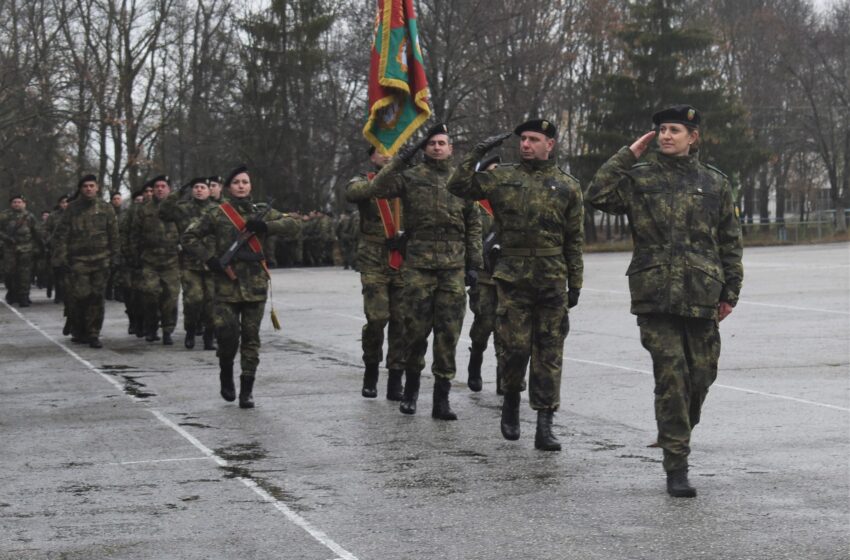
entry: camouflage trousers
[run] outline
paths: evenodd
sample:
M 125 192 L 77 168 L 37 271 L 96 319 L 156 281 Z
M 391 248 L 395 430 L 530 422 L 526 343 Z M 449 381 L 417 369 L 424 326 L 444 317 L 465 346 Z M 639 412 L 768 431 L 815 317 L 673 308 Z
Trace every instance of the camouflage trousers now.
M 3 255 L 4 283 L 9 297 L 15 301 L 24 301 L 29 298 L 33 269 L 35 265 L 34 258 L 34 253 L 29 251 L 23 252 L 18 252 L 11 248 L 7 245 Z
M 497 304 L 498 300 L 496 287 L 494 283 L 487 283 L 479 281 L 475 287 L 469 289 L 469 306 L 474 315 L 474 319 L 469 333 L 473 347 L 482 351 L 486 349 L 491 333 L 494 333 L 496 320 Z M 498 348 L 498 342 L 494 336 L 494 345 Z
M 72 263 L 66 281 L 67 290 L 65 295 L 68 317 L 70 321 L 72 334 L 76 336 L 88 338 L 99 337 L 103 325 L 105 308 L 104 297 L 106 287 L 110 272 L 107 262 L 98 263 Z
M 182 269 L 181 274 L 183 305 L 184 329 L 188 332 L 199 333 L 204 330 L 210 330 L 214 329 L 213 318 L 213 304 L 215 289 L 214 279 L 212 273 L 202 270 L 194 270 Z
M 217 354 L 220 364 L 233 364 L 237 351 L 240 351 L 241 375 L 247 377 L 255 377 L 259 361 L 260 336 L 259 331 L 264 311 L 265 301 L 253 302 L 226 302 L 216 301 L 214 305 L 214 321 L 218 346 Z
M 406 337 L 405 358 L 406 370 L 418 374 L 424 369 L 429 335 L 434 332 L 432 373 L 437 377 L 452 380 L 456 374 L 455 356 L 466 308 L 466 296 L 464 284 L 464 272 L 462 268 L 434 270 L 405 267 L 403 271 L 404 287 L 404 303 L 403 310 L 405 339 Z
M 163 333 L 173 333 L 177 320 L 178 298 L 180 287 L 180 280 L 179 269 L 177 265 L 160 267 L 144 264 L 142 271 L 142 282 L 140 287 L 142 292 L 145 309 L 145 315 L 146 331 L 156 330 L 158 323 L 162 328 Z
M 384 328 L 388 326 L 387 335 L 388 345 L 386 365 L 389 370 L 404 370 L 404 358 L 403 318 L 402 311 L 404 282 L 401 273 L 364 272 L 360 275 L 366 323 L 362 328 L 363 364 L 379 364 L 383 359 Z
M 655 382 L 655 412 L 658 430 L 658 442 L 664 453 L 663 465 L 666 472 L 688 466 L 691 431 L 699 422 L 703 403 L 710 387 L 717 377 L 717 366 L 721 347 L 718 325 L 713 319 L 696 319 L 663 314 L 643 314 L 637 318 L 642 345 L 651 353 Z
M 566 291 L 563 285 L 555 285 L 540 287 L 514 284 L 496 279 L 498 302 L 496 324 L 496 335 L 501 347 L 497 355 L 502 378 L 502 389 L 505 393 L 520 392 L 526 388 L 525 373 L 530 361 L 528 389 L 530 405 L 533 410 L 557 410 L 559 406 L 564 342 L 569 330 Z
M 132 269 L 128 267 L 125 270 L 125 276 L 124 283 L 126 287 L 125 300 L 125 312 L 132 327 L 138 332 L 143 331 L 143 326 L 145 314 L 145 304 L 144 293 L 142 290 L 143 282 L 142 269 Z

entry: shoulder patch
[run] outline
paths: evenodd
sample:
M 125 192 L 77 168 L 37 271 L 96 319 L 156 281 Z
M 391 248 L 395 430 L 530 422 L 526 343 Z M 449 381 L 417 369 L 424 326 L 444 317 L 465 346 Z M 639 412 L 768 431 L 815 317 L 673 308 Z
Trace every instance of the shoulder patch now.
M 728 176 L 721 170 L 715 166 L 711 164 L 705 163 L 703 163 L 704 166 L 709 169 L 719 174 L 724 178 L 728 178 Z

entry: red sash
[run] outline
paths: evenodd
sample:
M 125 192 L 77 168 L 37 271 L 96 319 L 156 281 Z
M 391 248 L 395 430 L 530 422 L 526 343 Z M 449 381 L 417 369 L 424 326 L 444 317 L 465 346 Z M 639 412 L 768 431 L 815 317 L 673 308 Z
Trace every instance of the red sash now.
M 224 202 L 219 205 L 220 208 L 240 233 L 244 232 L 246 223 L 239 213 L 227 202 Z M 262 246 L 256 235 L 252 235 L 249 239 L 247 243 L 251 250 L 258 254 L 263 254 Z M 266 260 L 264 258 L 261 262 L 262 266 L 270 279 L 270 274 Z
M 493 217 L 493 211 L 491 206 L 488 200 L 487 199 L 483 199 L 477 201 L 479 205 L 483 208 L 490 217 Z
M 377 198 L 376 203 L 383 225 L 386 239 L 392 239 L 396 236 L 398 232 L 389 203 L 389 199 Z M 390 249 L 388 255 L 388 265 L 395 270 L 399 270 L 403 262 L 403 257 L 399 251 L 395 249 Z M 366 176 L 370 181 L 374 178 L 375 173 L 370 173 Z

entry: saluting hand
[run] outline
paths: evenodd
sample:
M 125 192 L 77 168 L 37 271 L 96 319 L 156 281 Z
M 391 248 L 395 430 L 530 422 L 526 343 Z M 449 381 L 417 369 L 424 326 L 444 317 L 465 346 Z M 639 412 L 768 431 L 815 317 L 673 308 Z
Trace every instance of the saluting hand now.
M 642 136 L 631 145 L 630 148 L 631 151 L 636 158 L 640 158 L 646 151 L 649 147 L 656 135 L 656 131 L 650 131 Z
M 485 153 L 502 144 L 504 140 L 510 138 L 513 134 L 513 132 L 504 132 L 487 138 L 475 146 L 475 150 L 481 153 Z

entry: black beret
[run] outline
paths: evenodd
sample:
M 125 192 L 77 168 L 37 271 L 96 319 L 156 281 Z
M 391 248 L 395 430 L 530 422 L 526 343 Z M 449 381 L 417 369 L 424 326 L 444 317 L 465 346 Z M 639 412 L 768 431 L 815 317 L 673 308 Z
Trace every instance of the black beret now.
M 170 185 L 170 180 L 168 176 L 163 174 L 164 175 L 159 175 L 155 177 L 150 180 L 150 185 L 152 186 L 156 183 L 162 181 Z
M 521 124 L 514 129 L 514 134 L 520 137 L 523 132 L 535 132 L 543 134 L 549 138 L 555 138 L 557 134 L 557 127 L 553 122 L 545 119 L 533 119 Z
M 148 188 L 152 188 L 153 186 L 153 180 L 148 180 L 141 186 L 142 190 L 144 190 Z
M 67 195 L 62 195 L 57 199 L 57 203 L 61 203 L 62 201 L 66 201 L 69 199 L 69 195 L 65 194 Z
M 485 171 L 489 167 L 494 164 L 500 164 L 502 160 L 500 155 L 495 155 L 480 161 L 476 166 L 476 171 Z
M 136 190 L 131 193 L 131 199 L 134 199 L 140 196 L 144 196 L 144 187 L 143 187 Z
M 212 183 L 214 182 L 220 184 L 224 183 L 223 182 L 223 178 L 221 176 L 215 175 L 217 176 L 211 176 L 207 178 L 208 183 Z
M 78 182 L 77 187 L 78 191 L 82 187 L 84 183 L 89 182 L 93 182 L 97 183 L 98 181 L 96 175 L 92 174 L 88 174 L 80 178 Z
M 17 199 L 20 199 L 26 202 L 26 198 L 22 194 L 18 193 L 15 193 L 10 195 L 9 200 L 10 204 L 13 200 Z
M 110 193 L 110 199 L 116 196 L 121 196 L 121 193 L 118 191 L 114 191 Z
M 682 104 L 678 104 L 655 113 L 652 118 L 653 123 L 657 126 L 663 123 L 678 123 L 693 128 L 698 128 L 700 124 L 701 118 L 697 109 L 690 105 Z
M 449 131 L 446 124 L 442 123 L 435 125 L 428 130 L 425 137 L 426 141 L 434 136 L 442 134 L 449 135 Z
M 370 145 L 367 150 L 367 154 L 370 158 L 376 151 L 376 150 L 375 146 L 372 146 Z
M 180 190 L 187 189 L 192 189 L 194 185 L 200 183 L 209 186 L 209 179 L 205 177 L 196 177 L 185 184 Z
M 240 165 L 231 171 L 223 184 L 229 187 L 230 184 L 236 176 L 242 173 L 249 173 L 248 167 L 244 165 Z

